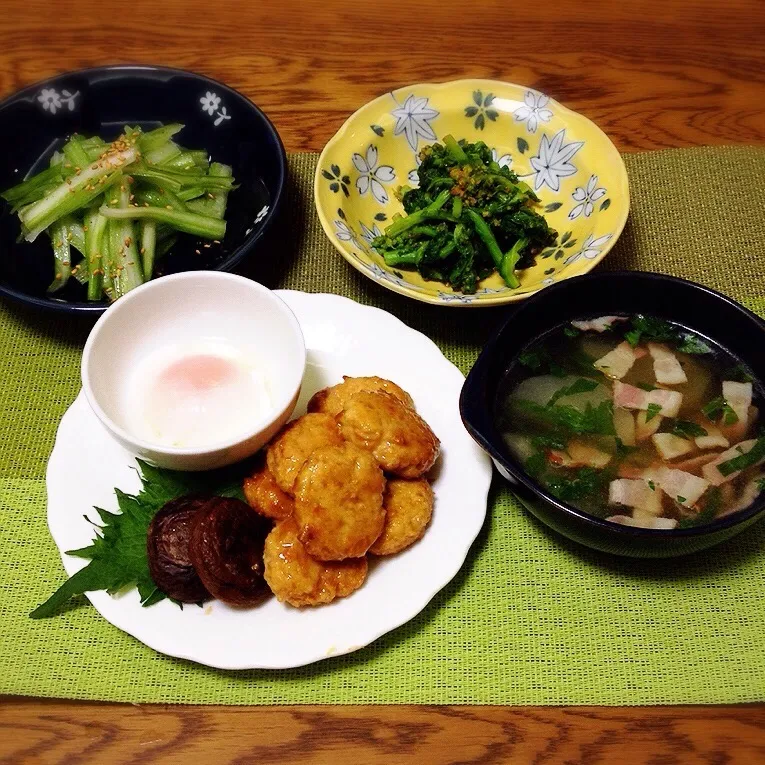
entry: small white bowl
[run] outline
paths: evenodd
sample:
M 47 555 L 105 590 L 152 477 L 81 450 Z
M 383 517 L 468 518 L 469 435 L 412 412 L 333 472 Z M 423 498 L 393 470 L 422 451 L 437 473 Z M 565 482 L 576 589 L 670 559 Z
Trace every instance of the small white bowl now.
M 240 276 L 213 271 L 196 271 L 167 276 L 139 287 L 120 299 L 101 316 L 88 337 L 83 353 L 81 371 L 83 388 L 90 406 L 108 432 L 125 448 L 136 456 L 162 467 L 190 471 L 213 469 L 237 462 L 253 454 L 275 435 L 292 414 L 298 398 L 306 364 L 305 342 L 298 321 L 284 302 L 264 286 Z M 243 349 L 253 349 L 264 365 L 271 395 L 269 410 L 250 420 L 243 416 L 241 433 L 232 438 L 195 447 L 174 447 L 150 442 L 132 432 L 126 414 L 126 382 L 137 364 L 149 354 L 162 347 L 198 341 L 213 338 Z

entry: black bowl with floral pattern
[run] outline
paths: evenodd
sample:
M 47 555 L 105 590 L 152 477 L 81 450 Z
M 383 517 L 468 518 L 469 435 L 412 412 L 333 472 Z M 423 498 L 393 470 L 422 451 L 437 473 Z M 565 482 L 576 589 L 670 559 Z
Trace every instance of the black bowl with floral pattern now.
M 148 66 L 109 66 L 63 74 L 26 88 L 0 103 L 0 142 L 14 149 L 0 155 L 0 189 L 6 189 L 47 166 L 51 155 L 74 133 L 115 138 L 126 123 L 148 129 L 172 122 L 184 123 L 184 129 L 175 137 L 185 148 L 207 150 L 212 160 L 231 165 L 238 187 L 229 196 L 226 213 L 227 231 L 222 243 L 203 248 L 194 237 L 182 234 L 173 249 L 158 263 L 156 276 L 190 270 L 232 270 L 254 249 L 276 215 L 282 200 L 286 173 L 286 154 L 278 133 L 263 112 L 242 94 L 212 79 L 186 71 Z M 43 233 L 32 243 L 18 241 L 21 225 L 6 202 L 0 199 L 0 295 L 41 308 L 69 312 L 102 312 L 107 306 L 106 302 L 87 303 L 85 288 L 72 278 L 61 291 L 51 294 L 46 291 L 53 278 L 53 254 L 50 241 Z

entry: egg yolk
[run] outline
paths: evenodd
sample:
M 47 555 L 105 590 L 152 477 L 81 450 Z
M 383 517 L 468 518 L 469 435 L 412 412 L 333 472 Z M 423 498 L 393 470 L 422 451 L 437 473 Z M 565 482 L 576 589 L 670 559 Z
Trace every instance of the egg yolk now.
M 183 358 L 174 362 L 165 369 L 159 377 L 158 383 L 160 387 L 186 394 L 199 393 L 224 386 L 232 382 L 239 374 L 237 367 L 229 360 L 213 355 L 196 355 Z

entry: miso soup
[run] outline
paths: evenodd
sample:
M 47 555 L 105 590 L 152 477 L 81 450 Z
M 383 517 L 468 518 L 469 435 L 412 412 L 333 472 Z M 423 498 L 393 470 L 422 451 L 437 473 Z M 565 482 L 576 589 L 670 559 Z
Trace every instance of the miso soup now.
M 685 328 L 654 317 L 639 315 L 597 317 L 560 326 L 534 341 L 516 359 L 501 382 L 496 403 L 496 419 L 507 446 L 528 473 L 554 496 L 594 516 L 625 525 L 663 529 L 700 525 L 749 507 L 765 488 L 765 436 L 759 425 L 763 412 L 763 388 L 747 368 L 723 348 Z

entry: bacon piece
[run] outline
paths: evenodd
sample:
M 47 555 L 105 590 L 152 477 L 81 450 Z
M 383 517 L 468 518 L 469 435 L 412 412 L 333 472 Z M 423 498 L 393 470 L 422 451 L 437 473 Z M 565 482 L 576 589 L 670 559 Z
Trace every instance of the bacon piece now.
M 745 428 L 748 423 L 749 408 L 752 401 L 752 382 L 743 383 L 732 381 L 723 381 L 722 386 L 722 394 L 728 404 L 738 417 L 739 422 L 743 422 Z
M 752 449 L 757 442 L 756 438 L 745 441 L 743 441 L 718 455 L 714 460 L 710 462 L 702 468 L 702 475 L 713 485 L 718 486 L 735 478 L 742 471 L 736 471 L 726 476 L 719 471 L 718 466 L 723 463 L 734 458 L 747 453 Z M 762 460 L 756 464 L 761 464 L 764 460 Z
M 655 447 L 663 459 L 670 460 L 684 455 L 692 451 L 694 447 L 690 441 L 670 433 L 656 433 L 651 438 Z
M 610 378 L 615 379 L 620 379 L 626 375 L 640 355 L 632 348 L 628 342 L 624 341 L 618 345 L 612 350 L 599 359 L 593 362 L 593 366 Z
M 689 473 L 696 474 L 700 473 L 702 468 L 718 456 L 719 452 L 707 452 L 676 463 L 672 463 L 672 467 Z
M 638 508 L 655 516 L 660 515 L 662 511 L 661 494 L 656 487 L 652 488 L 646 481 L 639 479 L 635 480 L 629 479 L 617 479 L 609 483 L 609 497 L 608 501 L 610 505 L 620 505 L 632 508 Z
M 726 448 L 730 447 L 730 442 L 716 426 L 705 423 L 702 425 L 707 432 L 707 435 L 695 437 L 694 441 L 697 447 L 701 449 Z
M 703 478 L 691 474 L 682 470 L 665 467 L 658 471 L 658 483 L 662 490 L 671 498 L 685 507 L 693 507 L 710 486 L 710 482 Z
M 615 381 L 614 386 L 614 405 L 623 408 L 647 411 L 650 405 L 654 404 L 660 407 L 658 414 L 667 417 L 676 417 L 682 404 L 683 397 L 681 393 L 677 391 L 658 389 L 646 391 L 631 385 Z
M 611 329 L 612 325 L 617 322 L 626 321 L 628 317 L 616 316 L 602 316 L 597 318 L 588 320 L 580 320 L 572 321 L 571 325 L 582 331 L 593 331 L 601 333 Z
M 648 342 L 648 350 L 655 364 L 653 364 L 656 381 L 661 384 L 672 385 L 682 384 L 687 382 L 687 377 L 679 361 L 667 346 L 663 344 Z
M 612 455 L 602 451 L 584 442 L 574 439 L 568 443 L 566 450 L 548 450 L 548 460 L 556 466 L 569 468 L 590 467 L 598 469 L 604 468 L 612 459 Z

